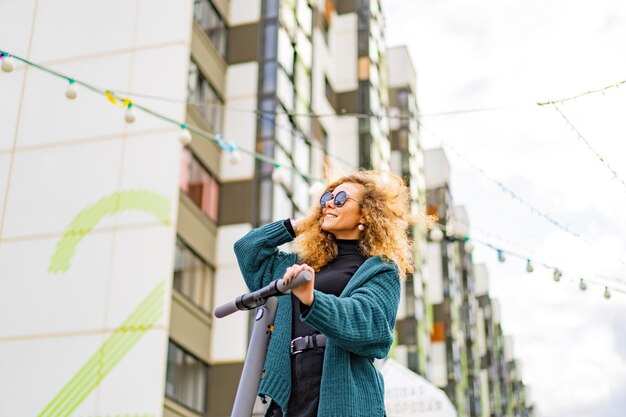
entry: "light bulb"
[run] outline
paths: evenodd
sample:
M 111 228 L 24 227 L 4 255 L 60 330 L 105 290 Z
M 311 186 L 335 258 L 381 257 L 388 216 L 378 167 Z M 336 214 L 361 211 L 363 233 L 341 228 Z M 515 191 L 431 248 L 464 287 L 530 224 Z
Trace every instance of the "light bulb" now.
M 3 55 L 1 61 L 2 61 L 1 66 L 2 71 L 8 73 L 12 72 L 13 71 L 15 66 L 14 65 L 12 57 L 9 55 Z
M 608 288 L 608 287 L 605 286 L 604 294 L 603 295 L 605 299 L 609 299 L 611 298 L 611 294 Z
M 181 126 L 181 132 L 180 130 L 179 140 L 182 145 L 185 146 L 189 145 L 192 141 L 192 137 L 191 133 L 187 127 L 185 126 Z
M 561 271 L 555 268 L 553 274 L 553 279 L 555 282 L 559 282 L 561 278 L 562 274 Z
M 127 109 L 124 118 L 127 123 L 134 123 L 136 119 L 136 113 L 131 103 L 127 106 Z
M 501 263 L 505 262 L 506 258 L 503 251 L 498 249 L 497 252 L 497 257 L 499 262 Z
M 466 241 L 465 244 L 465 251 L 470 254 L 473 252 L 474 248 L 474 246 L 472 242 L 470 241 Z
M 430 238 L 431 241 L 436 242 L 440 242 L 444 239 L 444 234 L 442 230 L 438 227 L 434 227 L 430 232 L 429 234 Z
M 527 262 L 526 266 L 526 270 L 528 273 L 532 273 L 534 270 L 534 268 L 530 259 L 528 259 Z
M 454 226 L 452 222 L 448 222 L 446 225 L 446 234 L 449 236 L 454 236 L 455 231 Z
M 279 165 L 276 165 L 274 169 L 272 175 L 272 179 L 275 184 L 284 184 L 287 180 L 287 174 L 286 170 Z
M 69 99 L 72 100 L 76 98 L 77 96 L 77 91 L 75 83 L 73 80 L 70 80 L 65 92 L 65 96 Z
M 581 291 L 585 291 L 587 289 L 587 285 L 584 281 L 583 278 L 580 278 L 579 287 Z
M 241 160 L 241 154 L 239 150 L 236 149 L 232 151 L 231 150 L 229 158 L 229 162 L 234 165 L 239 163 Z

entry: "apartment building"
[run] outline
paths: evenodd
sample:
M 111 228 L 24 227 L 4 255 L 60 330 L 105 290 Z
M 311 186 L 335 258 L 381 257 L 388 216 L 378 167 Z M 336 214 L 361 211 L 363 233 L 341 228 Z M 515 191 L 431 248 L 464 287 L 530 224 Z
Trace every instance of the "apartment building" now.
M 414 65 L 406 47 L 401 46 L 387 49 L 388 71 L 389 123 L 391 143 L 391 171 L 404 178 L 410 190 L 412 214 L 424 216 L 425 212 L 425 184 L 423 152 L 420 146 L 417 118 L 418 112 L 416 83 L 417 79 Z M 414 273 L 407 276 L 402 288 L 403 296 L 401 300 L 396 328 L 397 334 L 397 345 L 394 351 L 395 359 L 415 372 L 425 376 L 430 346 L 430 331 L 432 324 L 428 320 L 426 314 L 428 307 L 427 301 L 424 296 L 424 273 L 423 256 L 426 245 L 426 223 L 413 225 L 410 231 L 414 245 Z
M 470 246 L 461 237 L 469 235 L 467 215 L 453 204 L 449 188 L 449 165 L 442 151 L 428 151 L 423 159 L 417 123 L 416 74 L 405 47 L 386 49 L 381 1 L 229 0 L 160 1 L 157 5 L 142 2 L 112 1 L 103 6 L 79 4 L 66 8 L 35 0 L 0 3 L 0 14 L 11 17 L 0 28 L 2 48 L 71 77 L 97 84 L 188 125 L 193 125 L 279 163 L 279 167 L 246 154 L 237 159 L 214 142 L 193 134 L 190 144 L 179 142 L 180 128 L 138 112 L 135 123 L 124 122 L 124 109 L 112 105 L 103 97 L 79 87 L 76 101 L 62 97 L 66 82 L 19 63 L 12 74 L 0 74 L 0 120 L 4 127 L 0 135 L 0 317 L 11 317 L 0 326 L 0 389 L 9 400 L 0 402 L 0 415 L 70 416 L 136 415 L 192 417 L 229 415 L 246 352 L 251 318 L 245 312 L 217 321 L 210 312 L 246 290 L 231 249 L 234 242 L 253 227 L 278 219 L 302 216 L 316 199 L 316 181 L 362 167 L 389 170 L 403 176 L 410 187 L 413 213 L 437 215 L 446 233 L 440 241 L 420 227 L 413 229 L 416 270 L 404 284 L 393 356 L 446 391 L 461 416 L 531 416 L 534 412 L 528 388 L 522 383 L 520 363 L 514 359 L 511 340 L 503 335 L 497 302 L 489 298 L 486 272 L 472 264 Z
M 459 416 L 534 416 L 534 407 L 523 383 L 519 362 L 514 357 L 512 337 L 503 335 L 500 317 L 499 303 L 489 297 L 488 272 L 483 264 L 475 265 L 472 259 L 473 244 L 470 239 L 470 225 L 468 215 L 463 207 L 454 205 L 450 191 L 450 166 L 444 151 L 440 149 L 431 149 L 424 152 L 427 193 L 426 198 L 427 212 L 438 219 L 439 226 L 429 233 L 426 258 L 425 292 L 433 311 L 433 322 L 427 374 L 429 380 L 444 390 L 455 406 Z
M 362 167 L 392 170 L 409 179 L 415 211 L 423 210 L 423 177 L 416 125 L 405 118 L 395 127 L 386 114 L 395 111 L 407 116 L 416 112 L 414 73 L 387 72 L 393 62 L 407 64 L 406 49 L 387 51 L 384 39 L 384 17 L 380 1 L 212 0 L 141 2 L 113 1 L 101 6 L 78 3 L 65 8 L 34 0 L 1 3 L 0 14 L 11 17 L 0 29 L 2 48 L 78 80 L 90 82 L 183 123 L 197 127 L 294 169 L 283 169 L 244 153 L 238 161 L 218 144 L 193 133 L 190 143 L 178 141 L 182 129 L 137 110 L 134 124 L 124 122 L 125 108 L 113 106 L 106 98 L 79 87 L 76 101 L 64 98 L 65 81 L 19 63 L 13 73 L 0 76 L 3 97 L 0 118 L 6 128 L 0 134 L 0 245 L 2 317 L 18 317 L 0 327 L 0 387 L 10 400 L 0 402 L 1 415 L 84 415 L 229 416 L 247 347 L 250 318 L 245 312 L 218 321 L 210 314 L 215 307 L 246 291 L 232 251 L 233 242 L 253 227 L 278 219 L 302 216 L 319 196 L 314 193 L 316 181 Z M 411 342 L 405 361 L 419 370 L 427 366 L 415 347 L 427 338 Z M 414 286 L 408 305 L 419 305 L 419 285 Z M 416 271 L 414 283 L 422 279 Z

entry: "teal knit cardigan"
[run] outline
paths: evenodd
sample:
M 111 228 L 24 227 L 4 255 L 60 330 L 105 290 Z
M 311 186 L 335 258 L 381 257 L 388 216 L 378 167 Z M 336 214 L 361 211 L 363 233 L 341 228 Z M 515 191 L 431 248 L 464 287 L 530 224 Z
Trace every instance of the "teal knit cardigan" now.
M 393 333 L 400 295 L 400 281 L 397 266 L 376 256 L 367 259 L 355 273 L 339 297 L 314 290 L 314 302 L 306 315 L 302 316 L 302 320 L 327 336 L 319 400 L 318 417 L 376 417 L 385 416 L 384 401 L 384 389 L 382 377 L 373 364 L 374 358 L 385 358 L 393 342 Z M 252 292 L 283 276 L 287 267 L 297 263 L 297 254 L 281 252 L 276 247 L 294 239 L 280 220 L 253 230 L 234 244 L 234 248 L 240 268 L 247 285 Z M 267 395 L 279 405 L 287 417 L 291 386 L 291 363 L 289 350 L 291 337 L 292 307 L 290 297 L 279 297 L 278 309 L 265 363 L 265 370 L 258 393 L 263 400 Z

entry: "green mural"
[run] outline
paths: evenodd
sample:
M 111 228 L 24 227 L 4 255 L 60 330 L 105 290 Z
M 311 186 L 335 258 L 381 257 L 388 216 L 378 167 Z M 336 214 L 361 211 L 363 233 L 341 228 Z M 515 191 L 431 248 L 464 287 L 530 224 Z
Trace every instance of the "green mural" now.
M 100 383 L 101 381 L 114 367 L 139 341 L 163 314 L 165 287 L 165 282 L 161 281 L 142 302 L 113 333 L 104 342 L 101 346 L 40 413 L 38 417 L 66 417 L 70 415 Z
M 105 217 L 123 211 L 143 211 L 155 217 L 165 225 L 169 225 L 170 209 L 170 202 L 165 196 L 151 191 L 139 190 L 132 190 L 114 193 L 101 199 L 91 206 L 83 210 L 77 215 L 73 219 L 62 237 L 57 244 L 47 272 L 56 273 L 66 272 L 69 268 L 77 247 L 81 240 Z
M 73 376 L 40 413 L 38 417 L 69 417 L 97 387 L 105 376 L 111 371 L 154 325 L 163 314 L 165 295 L 165 282 L 161 281 L 126 319 L 102 344 L 99 348 Z M 129 190 L 114 193 L 101 199 L 94 204 L 84 209 L 73 218 L 63 236 L 57 243 L 48 268 L 49 273 L 62 273 L 68 270 L 80 242 L 105 217 L 124 211 L 140 211 L 155 217 L 165 225 L 169 225 L 170 211 L 170 201 L 164 196 L 155 192 L 143 190 Z M 135 413 L 117 417 L 154 417 L 153 414 Z
M 106 415 L 96 416 L 83 416 L 86 417 L 156 417 L 156 415 L 154 414 L 149 414 L 135 413 L 133 414 L 113 415 L 106 414 L 108 415 L 104 416 Z

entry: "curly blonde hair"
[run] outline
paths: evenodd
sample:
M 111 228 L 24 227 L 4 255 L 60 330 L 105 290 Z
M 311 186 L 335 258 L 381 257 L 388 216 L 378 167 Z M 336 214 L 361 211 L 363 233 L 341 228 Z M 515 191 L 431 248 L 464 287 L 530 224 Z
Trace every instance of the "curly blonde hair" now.
M 412 243 L 408 235 L 408 228 L 413 219 L 410 213 L 410 197 L 408 189 L 400 177 L 385 172 L 373 170 L 361 170 L 335 180 L 326 187 L 325 191 L 331 191 L 341 184 L 346 183 L 361 184 L 364 188 L 361 206 L 362 215 L 366 226 L 360 237 L 360 250 L 365 257 L 380 256 L 397 264 L 400 274 L 404 278 L 407 273 L 413 273 L 412 254 Z M 336 257 L 338 252 L 335 236 L 323 230 L 322 206 L 316 205 L 302 223 L 301 230 L 294 244 L 294 249 L 302 261 L 308 264 L 317 271 Z

